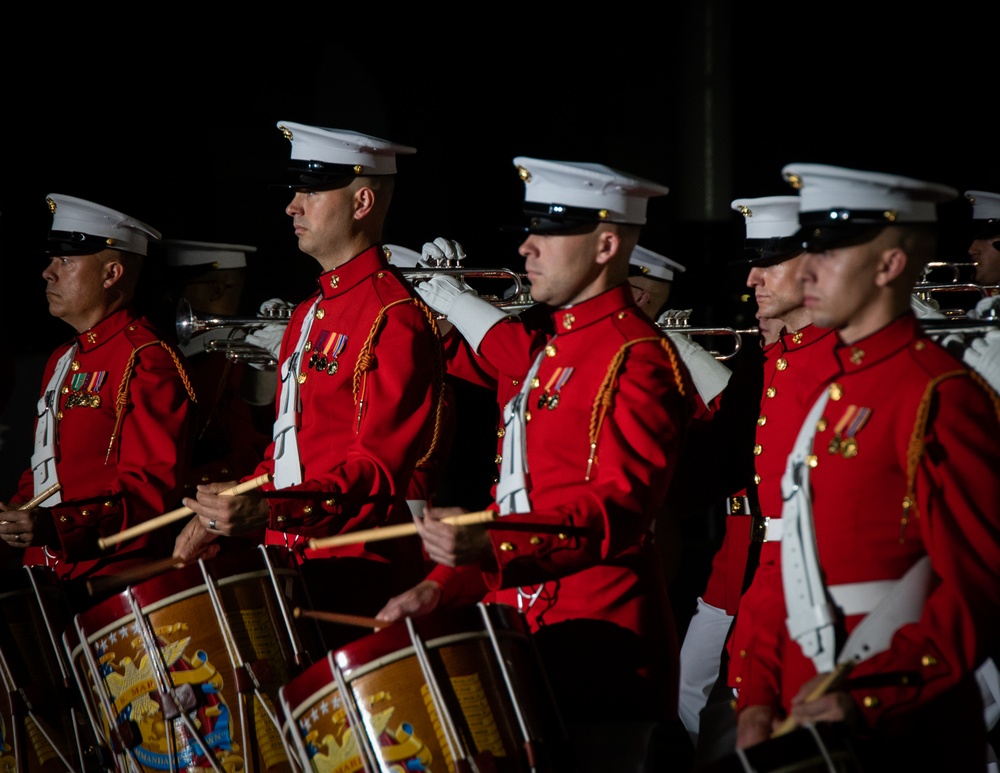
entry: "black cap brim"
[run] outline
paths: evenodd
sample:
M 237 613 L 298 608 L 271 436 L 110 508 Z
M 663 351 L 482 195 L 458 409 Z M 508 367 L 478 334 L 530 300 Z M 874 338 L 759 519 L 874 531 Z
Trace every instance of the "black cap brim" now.
M 778 264 L 796 256 L 803 252 L 802 241 L 795 235 L 783 237 L 775 237 L 768 239 L 746 239 L 744 243 L 744 257 L 730 262 L 730 265 L 742 265 L 749 268 L 756 267 L 765 267 Z
M 886 228 L 888 224 L 873 225 L 869 224 L 835 224 L 837 225 L 803 226 L 792 238 L 798 240 L 807 252 L 820 252 L 833 249 L 845 248 L 865 243 L 873 239 Z
M 108 240 L 104 237 L 77 232 L 51 231 L 48 240 L 43 252 L 45 256 L 79 255 L 94 254 L 107 249 L 114 249 L 114 245 L 108 244 Z
M 997 237 L 1000 233 L 1000 219 L 991 219 L 989 220 L 975 220 L 972 222 L 971 239 L 989 239 Z

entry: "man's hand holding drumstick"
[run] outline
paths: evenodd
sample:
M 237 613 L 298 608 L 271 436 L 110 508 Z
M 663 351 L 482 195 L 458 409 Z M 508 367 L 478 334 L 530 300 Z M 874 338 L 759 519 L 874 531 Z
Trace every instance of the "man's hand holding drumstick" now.
M 0 501 L 0 536 L 10 547 L 22 549 L 33 546 L 58 545 L 59 539 L 50 509 L 38 506 L 58 491 L 61 487 L 57 484 L 21 505 L 11 505 Z
M 204 484 L 198 486 L 196 498 L 185 498 L 181 501 L 185 507 L 190 509 L 194 514 L 175 540 L 174 557 L 187 561 L 199 556 L 208 557 L 218 552 L 218 547 L 209 548 L 220 536 L 235 536 L 264 530 L 269 522 L 269 508 L 267 502 L 255 493 L 227 493 L 237 485 L 235 481 Z

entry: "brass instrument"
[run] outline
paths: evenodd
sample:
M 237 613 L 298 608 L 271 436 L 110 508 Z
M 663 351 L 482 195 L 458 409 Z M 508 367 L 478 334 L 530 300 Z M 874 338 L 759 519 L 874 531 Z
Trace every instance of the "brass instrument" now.
M 531 304 L 530 295 L 524 283 L 525 275 L 506 268 L 492 269 L 469 269 L 458 267 L 408 267 L 398 269 L 408 281 L 415 284 L 438 275 L 453 276 L 463 279 L 471 278 L 488 279 L 510 279 L 513 283 L 512 288 L 502 297 L 494 295 L 479 295 L 496 307 L 509 310 L 516 308 L 523 308 Z M 524 302 L 527 294 L 528 301 Z
M 741 350 L 744 335 L 759 335 L 759 328 L 736 329 L 729 327 L 694 327 L 690 325 L 690 316 L 692 309 L 685 310 L 669 310 L 662 313 L 656 323 L 659 328 L 665 332 L 674 332 L 689 336 L 730 336 L 733 340 L 733 347 L 731 352 L 725 353 L 709 350 L 716 359 L 723 361 L 731 359 Z
M 176 320 L 176 330 L 179 342 L 183 345 L 188 345 L 193 337 L 213 329 L 237 329 L 248 330 L 260 328 L 270 324 L 287 324 L 290 318 L 292 309 L 283 307 L 270 309 L 253 317 L 221 316 L 200 318 L 194 312 L 187 299 L 181 298 L 178 304 Z
M 187 300 L 182 298 L 178 304 L 176 319 L 176 333 L 181 346 L 188 345 L 194 337 L 212 330 L 228 330 L 228 337 L 222 336 L 208 340 L 204 347 L 205 351 L 222 353 L 230 360 L 264 365 L 268 367 L 277 365 L 274 355 L 265 349 L 246 342 L 239 334 L 273 324 L 287 325 L 291 318 L 292 308 L 280 307 L 266 310 L 253 317 L 226 316 L 200 317 L 194 312 Z M 514 283 L 504 298 L 491 295 L 479 295 L 485 300 L 509 313 L 514 313 L 533 304 L 527 284 L 522 282 L 523 275 L 508 269 L 470 269 L 450 267 L 399 268 L 405 278 L 414 283 L 439 275 L 486 279 L 509 279 Z
M 973 319 L 956 317 L 947 317 L 942 319 L 926 318 L 920 320 L 921 325 L 926 333 L 932 336 L 945 335 L 983 335 L 994 330 L 1000 330 L 1000 318 Z

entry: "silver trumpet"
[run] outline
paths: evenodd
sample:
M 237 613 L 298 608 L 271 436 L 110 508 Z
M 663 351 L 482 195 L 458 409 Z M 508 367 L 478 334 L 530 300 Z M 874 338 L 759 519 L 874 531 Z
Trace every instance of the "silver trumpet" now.
M 694 337 L 701 336 L 727 336 L 732 338 L 733 344 L 732 351 L 724 352 L 709 350 L 716 359 L 723 361 L 731 359 L 741 350 L 744 335 L 759 335 L 759 328 L 735 329 L 731 327 L 695 327 L 690 325 L 690 316 L 692 309 L 684 310 L 669 310 L 662 313 L 656 323 L 659 328 L 665 332 L 674 332 Z
M 497 307 L 509 310 L 516 308 L 523 308 L 531 304 L 529 292 L 525 286 L 524 280 L 526 275 L 506 268 L 492 269 L 470 269 L 459 267 L 408 267 L 398 269 L 408 281 L 415 284 L 439 275 L 454 276 L 463 279 L 473 278 L 494 280 L 501 279 L 510 279 L 513 285 L 503 296 L 481 294 L 480 297 Z
M 241 338 L 232 337 L 238 333 L 260 328 L 270 324 L 288 325 L 293 309 L 281 307 L 267 310 L 253 317 L 226 316 L 202 317 L 196 315 L 187 299 L 181 298 L 178 304 L 176 319 L 176 331 L 179 343 L 183 346 L 189 344 L 194 337 L 212 330 L 229 330 L 229 337 L 214 338 L 206 342 L 204 347 L 206 351 L 223 353 L 229 360 L 273 366 L 277 364 L 273 355 L 264 348 L 248 344 Z

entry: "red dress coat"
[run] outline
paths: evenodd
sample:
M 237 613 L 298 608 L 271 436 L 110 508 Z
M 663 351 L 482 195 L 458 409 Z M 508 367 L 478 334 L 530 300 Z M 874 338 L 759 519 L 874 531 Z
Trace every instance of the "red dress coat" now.
M 399 592 L 423 577 L 423 558 L 419 539 L 396 539 L 314 550 L 308 547 L 309 539 L 412 521 L 405 497 L 417 465 L 433 451 L 442 428 L 444 405 L 444 365 L 432 313 L 414 294 L 397 269 L 390 267 L 377 244 L 334 270 L 319 276 L 319 292 L 295 307 L 281 345 L 279 362 L 284 363 L 295 351 L 305 315 L 314 314 L 299 382 L 298 444 L 303 482 L 277 491 L 265 484 L 271 514 L 265 543 L 287 547 L 299 563 L 318 558 L 359 559 L 358 572 L 380 565 L 379 576 L 392 578 L 393 590 L 366 588 L 366 580 L 358 574 L 353 588 L 339 588 L 359 603 L 353 610 L 373 615 L 390 597 L 385 593 Z M 274 471 L 273 440 L 252 477 Z M 276 405 L 280 406 L 285 385 L 279 380 Z M 316 580 L 325 586 L 335 584 L 328 578 Z
M 896 579 L 924 555 L 930 558 L 934 579 L 919 621 L 898 628 L 888 649 L 855 665 L 846 686 L 858 706 L 875 753 L 912 753 L 917 761 L 927 764 L 938 748 L 948 754 L 946 769 L 969 769 L 984 759 L 985 733 L 974 671 L 996 646 L 1000 598 L 997 568 L 1000 564 L 1000 474 L 1000 425 L 997 395 L 963 364 L 924 335 L 918 321 L 909 312 L 885 328 L 851 346 L 839 342 L 833 353 L 838 371 L 827 387 L 831 392 L 812 446 L 816 464 L 810 471 L 816 539 L 827 586 Z M 785 605 L 778 547 L 765 544 L 770 549 L 741 605 L 733 636 L 730 683 L 738 689 L 738 707 L 763 704 L 783 709 L 816 669 L 785 629 Z M 844 630 L 849 634 L 864 615 L 847 615 Z M 809 404 L 819 395 L 814 388 Z
M 495 379 L 502 404 L 518 392 L 538 353 L 543 359 L 527 395 L 526 452 L 531 511 L 503 515 L 490 530 L 491 558 L 482 568 L 482 581 L 489 590 L 488 599 L 522 609 L 539 645 L 564 712 L 573 717 L 595 711 L 626 716 L 676 716 L 677 640 L 658 551 L 652 541 L 651 526 L 664 501 L 696 402 L 689 374 L 666 337 L 635 305 L 627 284 L 573 306 L 549 311 L 545 321 L 537 319 L 539 305 L 521 317 L 496 324 L 481 341 L 477 367 Z M 462 595 L 446 587 L 444 598 L 469 597 L 467 585 Z M 448 572 L 438 569 L 430 577 L 447 582 Z M 449 574 L 467 578 L 467 567 Z
M 797 332 L 784 331 L 778 340 L 764 350 L 763 389 L 760 399 L 760 410 L 756 419 L 755 476 L 752 486 L 758 499 L 761 517 L 780 518 L 782 506 L 780 484 L 788 454 L 803 419 L 810 406 L 804 402 L 815 385 L 823 382 L 831 365 L 829 354 L 836 340 L 833 331 L 808 325 Z M 740 602 L 750 546 L 753 519 L 743 498 L 737 495 L 733 512 L 727 516 L 722 544 L 714 556 L 708 582 L 702 597 L 705 602 L 734 615 Z
M 74 337 L 79 347 L 58 394 L 57 460 L 56 467 L 63 501 L 50 508 L 60 543 L 56 550 L 33 547 L 25 550 L 24 565 L 51 565 L 61 578 L 74 580 L 109 574 L 170 554 L 174 542 L 153 531 L 102 550 L 97 541 L 178 507 L 182 485 L 189 466 L 193 393 L 179 353 L 162 339 L 152 324 L 129 307 L 116 311 L 89 330 Z M 44 369 L 40 395 L 45 392 L 59 359 L 73 343 L 60 346 L 50 357 Z M 33 496 L 33 473 L 29 467 L 20 478 L 16 501 L 25 502 Z

